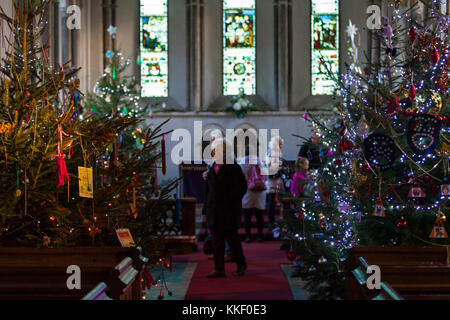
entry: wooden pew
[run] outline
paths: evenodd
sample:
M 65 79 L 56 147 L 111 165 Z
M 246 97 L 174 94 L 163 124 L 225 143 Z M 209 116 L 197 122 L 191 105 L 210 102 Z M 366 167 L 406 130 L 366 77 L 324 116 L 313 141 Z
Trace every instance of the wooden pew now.
M 367 270 L 369 266 L 368 262 L 362 257 L 359 257 L 358 260 L 359 264 L 357 268 L 351 271 L 352 277 L 349 279 L 347 279 L 347 286 L 346 290 L 350 290 L 355 295 L 351 296 L 347 296 L 347 299 L 378 300 L 404 300 L 388 283 L 384 282 L 380 282 L 380 289 L 369 289 L 367 285 L 367 281 L 369 277 Z
M 0 248 L 0 300 L 66 300 L 81 299 L 101 282 L 109 284 L 111 270 L 124 259 L 130 256 L 137 257 L 141 254 L 137 248 L 90 248 Z M 81 290 L 68 290 L 66 281 L 71 274 L 67 274 L 67 267 L 73 265 L 79 266 L 81 271 Z M 134 264 L 139 265 L 139 261 L 135 259 Z
M 382 282 L 386 282 L 400 295 L 408 300 L 450 300 L 450 268 L 447 264 L 447 252 L 445 248 L 439 247 L 356 247 L 351 250 L 347 263 L 346 299 L 368 298 L 358 288 L 355 284 L 357 281 L 353 272 L 360 264 L 360 258 L 363 256 L 368 265 L 376 265 L 380 267 Z
M 380 287 L 381 285 L 380 293 L 375 297 L 371 300 L 404 300 L 388 283 L 382 282 L 381 281 Z
M 112 300 L 106 293 L 108 287 L 105 282 L 101 282 L 92 290 L 85 296 L 81 299 L 84 300 Z

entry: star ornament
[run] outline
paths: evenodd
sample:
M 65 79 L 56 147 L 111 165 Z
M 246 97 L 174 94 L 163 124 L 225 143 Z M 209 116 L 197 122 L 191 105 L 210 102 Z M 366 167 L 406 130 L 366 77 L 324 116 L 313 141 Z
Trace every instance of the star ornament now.
M 117 32 L 117 27 L 115 27 L 111 25 L 110 25 L 107 30 L 107 31 L 111 36 L 114 40 Z
M 358 28 L 357 29 L 356 25 L 352 24 L 351 20 L 349 18 L 349 24 L 346 29 L 346 32 L 349 38 L 351 39 L 352 43 L 354 43 L 355 35 L 357 34 Z

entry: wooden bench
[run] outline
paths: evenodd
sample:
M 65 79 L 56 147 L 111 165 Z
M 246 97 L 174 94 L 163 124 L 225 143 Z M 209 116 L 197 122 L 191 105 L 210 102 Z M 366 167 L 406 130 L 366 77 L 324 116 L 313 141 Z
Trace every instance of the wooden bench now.
M 45 299 L 56 300 L 77 300 L 84 297 L 101 283 L 108 284 L 112 277 L 111 272 L 114 267 L 129 256 L 137 270 L 141 270 L 145 260 L 139 259 L 141 251 L 137 248 L 92 248 L 0 248 L 0 300 L 41 300 Z M 81 290 L 71 290 L 67 288 L 67 280 L 70 275 L 67 271 L 67 267 L 72 265 L 80 266 L 81 274 Z
M 367 265 L 376 265 L 380 267 L 382 281 L 389 284 L 399 295 L 408 300 L 425 300 L 430 299 L 437 300 L 450 300 L 450 267 L 446 264 L 447 260 L 447 249 L 440 247 L 356 247 L 351 250 L 347 263 L 346 299 L 372 299 L 373 292 L 368 293 L 360 288 L 360 279 L 357 277 L 361 275 L 361 269 L 367 270 Z M 365 264 L 360 261 L 365 261 Z
M 347 280 L 347 284 L 350 283 L 353 288 L 352 293 L 355 295 L 346 297 L 349 299 L 374 300 L 404 300 L 388 283 L 384 282 L 380 282 L 380 289 L 369 289 L 367 285 L 367 281 L 369 277 L 367 270 L 369 266 L 368 262 L 362 257 L 358 258 L 359 263 L 358 267 L 351 271 L 352 277 Z M 347 285 L 347 290 L 351 290 L 351 287 Z
M 85 296 L 81 299 L 84 300 L 112 300 L 107 294 L 106 292 L 108 288 L 107 284 L 103 282 L 101 282 L 92 290 Z

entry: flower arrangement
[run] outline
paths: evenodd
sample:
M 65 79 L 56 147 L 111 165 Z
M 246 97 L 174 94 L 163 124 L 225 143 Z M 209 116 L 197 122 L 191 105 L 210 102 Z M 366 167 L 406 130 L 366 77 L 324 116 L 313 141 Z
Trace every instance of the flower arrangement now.
M 233 113 L 240 119 L 244 118 L 246 114 L 250 111 L 256 110 L 255 109 L 252 103 L 247 99 L 243 88 L 239 88 L 239 94 L 236 96 L 232 98 L 232 106 L 227 108 L 226 110 L 227 112 L 231 112 Z

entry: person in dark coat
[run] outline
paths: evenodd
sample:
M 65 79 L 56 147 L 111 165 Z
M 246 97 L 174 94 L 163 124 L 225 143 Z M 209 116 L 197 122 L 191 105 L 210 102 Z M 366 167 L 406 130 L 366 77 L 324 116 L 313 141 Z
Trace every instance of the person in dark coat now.
M 225 243 L 225 239 L 227 241 L 237 264 L 237 271 L 232 275 L 239 276 L 244 276 L 247 266 L 240 239 L 238 233 L 240 215 L 242 208 L 242 199 L 247 191 L 247 185 L 245 177 L 240 167 L 232 157 L 226 157 L 226 140 L 219 139 L 214 142 L 215 160 L 208 171 L 206 181 L 206 197 L 205 202 L 206 224 L 212 235 L 212 239 L 214 251 L 214 263 L 215 267 L 214 271 L 207 275 L 207 278 L 225 277 L 224 259 Z
M 321 167 L 322 163 L 322 157 L 320 149 L 321 149 L 321 143 L 320 136 L 316 133 L 314 132 L 309 140 L 305 141 L 305 142 L 301 147 L 299 151 L 298 156 L 299 157 L 305 158 L 309 160 L 311 170 L 312 169 L 317 169 Z

